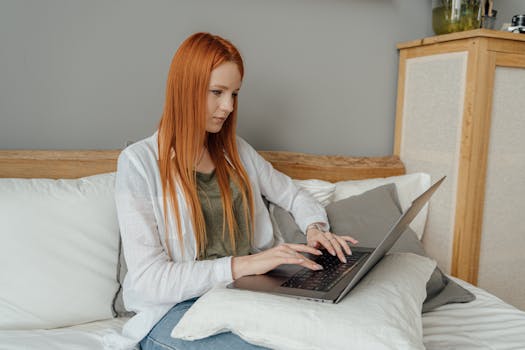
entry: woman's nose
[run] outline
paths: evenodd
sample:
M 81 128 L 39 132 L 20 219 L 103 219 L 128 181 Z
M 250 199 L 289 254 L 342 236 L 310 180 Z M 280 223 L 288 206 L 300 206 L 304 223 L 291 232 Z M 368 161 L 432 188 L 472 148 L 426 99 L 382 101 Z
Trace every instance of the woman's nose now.
M 222 99 L 220 106 L 221 109 L 229 113 L 230 113 L 233 111 L 233 107 L 234 101 L 233 97 L 229 96 L 225 96 L 224 99 Z

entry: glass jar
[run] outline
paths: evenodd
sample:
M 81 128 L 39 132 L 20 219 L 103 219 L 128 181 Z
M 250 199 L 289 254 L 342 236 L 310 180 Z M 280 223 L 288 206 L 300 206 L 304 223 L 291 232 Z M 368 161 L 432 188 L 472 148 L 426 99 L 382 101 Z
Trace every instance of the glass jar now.
M 481 21 L 480 0 L 433 0 L 432 5 L 432 21 L 433 29 L 436 34 L 443 34 L 480 28 Z

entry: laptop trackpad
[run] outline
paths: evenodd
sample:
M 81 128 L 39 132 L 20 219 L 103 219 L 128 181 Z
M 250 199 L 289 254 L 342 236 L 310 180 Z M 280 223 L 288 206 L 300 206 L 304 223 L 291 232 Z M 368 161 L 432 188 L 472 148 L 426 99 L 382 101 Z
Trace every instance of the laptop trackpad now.
M 286 265 L 281 265 L 265 274 L 269 276 L 290 277 L 296 273 L 303 268 L 302 266 L 291 264 L 284 264 Z
M 268 272 L 268 273 L 260 275 L 253 275 L 245 276 L 232 282 L 228 287 L 232 288 L 237 288 L 255 291 L 271 292 L 277 288 L 278 288 L 290 277 L 304 267 L 296 265 L 282 265 L 277 268 Z
M 264 275 L 253 275 L 245 276 L 232 282 L 228 287 L 231 288 L 236 288 L 255 291 L 271 292 L 280 286 L 289 277 L 281 276 L 271 276 L 266 274 Z

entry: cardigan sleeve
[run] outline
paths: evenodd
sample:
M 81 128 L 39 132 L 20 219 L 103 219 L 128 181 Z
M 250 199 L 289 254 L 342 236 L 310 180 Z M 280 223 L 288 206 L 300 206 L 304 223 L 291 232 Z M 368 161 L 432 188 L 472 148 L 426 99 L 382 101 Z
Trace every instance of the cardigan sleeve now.
M 121 232 L 123 250 L 128 269 L 124 286 L 124 300 L 139 300 L 141 304 L 153 305 L 166 304 L 174 304 L 187 299 L 201 295 L 217 283 L 232 281 L 231 264 L 231 257 L 226 257 L 214 260 L 200 261 L 194 261 L 192 256 L 186 261 L 172 261 L 167 254 L 160 237 L 164 237 L 164 231 L 160 235 L 152 200 L 157 200 L 152 188 L 149 184 L 144 167 L 134 154 L 129 155 L 125 149 L 119 157 L 116 177 L 115 192 L 115 198 L 119 224 Z M 171 232 L 170 237 L 177 240 L 177 232 Z M 134 306 L 125 305 L 132 311 Z M 178 240 L 172 246 L 178 246 Z

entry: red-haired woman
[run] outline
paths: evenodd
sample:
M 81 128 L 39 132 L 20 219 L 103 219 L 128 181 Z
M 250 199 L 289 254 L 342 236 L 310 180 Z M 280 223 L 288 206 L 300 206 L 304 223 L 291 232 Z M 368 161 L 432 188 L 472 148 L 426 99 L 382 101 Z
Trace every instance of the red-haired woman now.
M 206 33 L 196 33 L 184 41 L 173 58 L 167 82 L 165 106 L 158 130 L 155 134 L 126 148 L 119 157 L 116 184 L 116 202 L 124 255 L 128 269 L 123 285 L 124 302 L 127 309 L 137 314 L 124 325 L 123 334 L 131 344 L 140 341 L 143 350 L 156 349 L 203 349 L 224 348 L 257 348 L 231 333 L 224 333 L 197 341 L 184 341 L 170 337 L 171 330 L 194 301 L 216 284 L 228 282 L 247 275 L 264 273 L 282 264 L 297 264 L 315 270 L 321 267 L 299 253 L 306 252 L 319 255 L 321 245 L 344 261 L 343 251 L 350 252 L 347 242 L 356 243 L 350 236 L 339 236 L 328 232 L 327 216 L 322 206 L 306 193 L 296 188 L 290 178 L 274 169 L 244 140 L 236 136 L 237 98 L 244 72 L 242 59 L 237 49 L 228 40 Z M 293 213 L 295 220 L 307 236 L 308 245 L 284 244 L 274 247 L 272 227 L 262 196 Z

